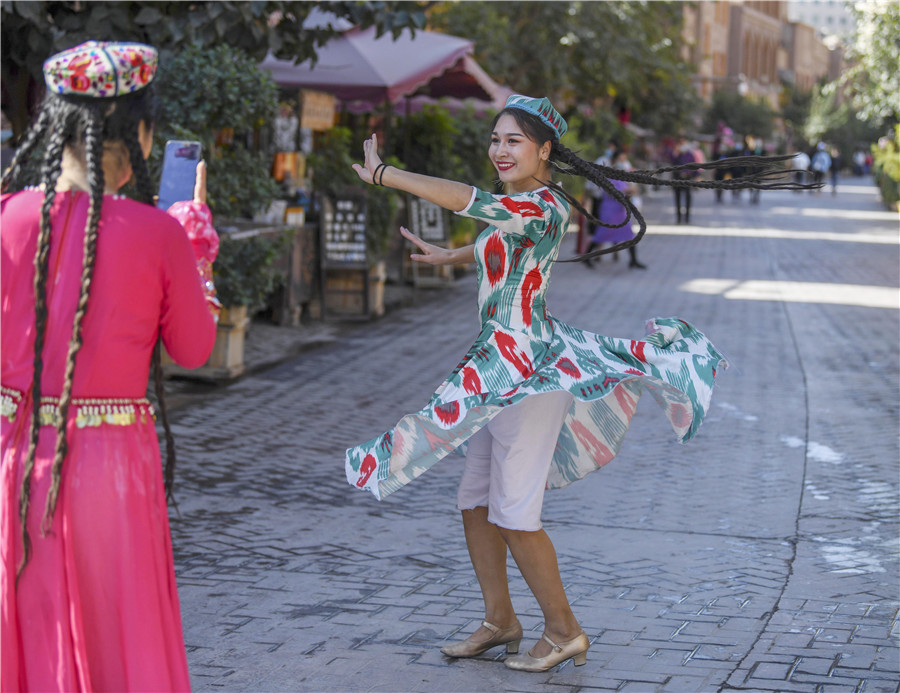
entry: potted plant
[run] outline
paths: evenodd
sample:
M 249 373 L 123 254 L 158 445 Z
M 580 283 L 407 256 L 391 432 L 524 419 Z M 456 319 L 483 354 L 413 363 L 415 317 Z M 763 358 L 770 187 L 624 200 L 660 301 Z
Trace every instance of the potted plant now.
M 276 239 L 258 234 L 254 235 L 238 232 L 233 234 L 221 233 L 219 253 L 213 267 L 213 272 L 218 298 L 222 305 L 217 331 L 217 340 L 209 360 L 205 367 L 207 376 L 231 378 L 241 374 L 244 369 L 244 342 L 251 315 L 265 305 L 267 298 L 283 278 L 283 273 L 274 265 L 282 250 L 287 233 Z
M 187 139 L 201 141 L 208 170 L 208 200 L 220 238 L 220 251 L 214 266 L 214 276 L 219 298 L 224 307 L 220 315 L 216 344 L 208 364 L 190 373 L 171 365 L 168 372 L 214 379 L 237 377 L 244 369 L 243 351 L 244 337 L 252 314 L 263 302 L 278 277 L 273 265 L 281 245 L 270 238 L 253 236 L 248 230 L 230 235 L 229 230 L 255 228 L 260 226 L 244 222 L 269 206 L 278 193 L 278 185 L 270 175 L 271 157 L 257 145 L 259 130 L 273 121 L 277 110 L 277 88 L 268 74 L 259 70 L 255 61 L 239 49 L 224 45 L 211 49 L 193 45 L 161 65 L 158 78 L 160 111 L 155 135 L 156 143 L 150 162 L 152 174 L 158 175 L 165 139 Z

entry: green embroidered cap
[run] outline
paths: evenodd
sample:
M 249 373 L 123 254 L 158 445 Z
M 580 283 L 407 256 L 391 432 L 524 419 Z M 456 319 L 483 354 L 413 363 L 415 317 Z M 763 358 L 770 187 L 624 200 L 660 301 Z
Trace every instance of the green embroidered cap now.
M 567 132 L 567 124 L 565 120 L 546 97 L 540 99 L 523 95 L 516 94 L 509 96 L 504 108 L 518 108 L 538 117 L 543 122 L 551 128 L 557 135 L 558 140 Z

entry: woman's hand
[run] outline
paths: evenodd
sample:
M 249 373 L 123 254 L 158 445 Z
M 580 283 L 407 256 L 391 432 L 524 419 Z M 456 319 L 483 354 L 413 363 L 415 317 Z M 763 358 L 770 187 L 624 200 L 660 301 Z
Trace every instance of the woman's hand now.
M 353 164 L 352 167 L 363 181 L 370 184 L 374 184 L 373 175 L 376 169 L 382 162 L 377 149 L 377 138 L 374 132 L 369 139 L 365 140 L 363 144 L 364 154 L 364 165 Z
M 401 225 L 400 229 L 401 235 L 412 243 L 423 252 L 410 254 L 411 260 L 433 265 L 440 265 L 455 264 L 454 254 L 451 250 L 427 243 Z
M 205 204 L 207 200 L 207 187 L 206 183 L 207 177 L 207 170 L 205 161 L 202 160 L 197 163 L 196 172 L 194 194 L 193 201 Z

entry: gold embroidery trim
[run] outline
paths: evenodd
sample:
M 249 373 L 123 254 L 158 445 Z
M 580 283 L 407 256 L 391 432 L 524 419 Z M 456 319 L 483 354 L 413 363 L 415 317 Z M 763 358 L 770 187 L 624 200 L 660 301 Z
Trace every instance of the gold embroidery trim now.
M 104 424 L 119 426 L 128 426 L 138 422 L 145 423 L 149 420 L 155 421 L 155 411 L 150 401 L 145 398 L 136 399 L 124 398 L 72 398 L 69 412 L 74 412 L 75 425 L 79 428 L 99 427 Z M 22 393 L 5 387 L 0 387 L 0 404 L 3 414 L 11 423 L 15 418 L 19 404 L 23 397 Z M 57 426 L 59 421 L 59 397 L 42 397 L 39 412 L 40 425 Z
M 9 422 L 14 422 L 19 403 L 23 396 L 20 392 L 4 386 L 0 386 L 0 416 L 7 418 Z

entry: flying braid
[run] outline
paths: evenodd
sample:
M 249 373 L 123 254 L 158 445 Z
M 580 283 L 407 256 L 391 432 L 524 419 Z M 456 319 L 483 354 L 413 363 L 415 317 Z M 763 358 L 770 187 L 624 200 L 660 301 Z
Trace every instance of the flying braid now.
M 692 163 L 653 170 L 637 170 L 627 171 L 586 161 L 554 139 L 549 162 L 559 171 L 584 177 L 608 193 L 626 209 L 626 218 L 622 223 L 613 225 L 605 223 L 596 218 L 558 184 L 545 183 L 560 194 L 593 224 L 611 228 L 616 228 L 626 225 L 633 216 L 640 228 L 633 238 L 606 248 L 594 250 L 560 262 L 575 262 L 617 252 L 632 247 L 640 241 L 646 231 L 646 221 L 628 196 L 623 194 L 610 183 L 610 179 L 641 184 L 681 188 L 758 189 L 812 189 L 821 186 L 814 184 L 802 184 L 782 180 L 785 172 L 779 164 L 791 159 L 793 155 L 766 157 L 749 156 L 704 163 Z M 727 180 L 708 180 L 672 179 L 662 176 L 672 172 L 730 168 L 736 165 L 756 166 L 755 171 L 744 176 Z

